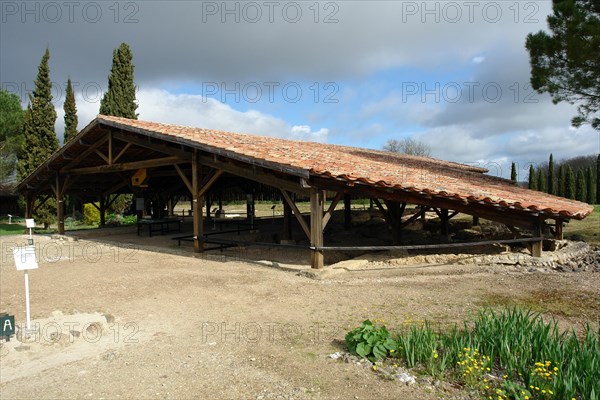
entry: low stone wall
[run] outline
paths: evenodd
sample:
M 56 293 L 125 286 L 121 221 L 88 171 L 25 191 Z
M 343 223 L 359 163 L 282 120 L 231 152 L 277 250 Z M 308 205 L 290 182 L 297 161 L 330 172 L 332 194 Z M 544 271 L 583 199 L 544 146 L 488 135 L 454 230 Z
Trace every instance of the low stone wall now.
M 351 260 L 343 261 L 330 266 L 334 268 L 354 268 L 364 266 L 370 263 L 381 264 L 386 264 L 390 266 L 405 266 L 429 264 L 438 265 L 452 264 L 463 265 L 507 265 L 534 269 L 555 270 L 565 272 L 572 272 L 587 271 L 600 272 L 600 251 L 592 249 L 587 243 L 562 240 L 548 243 L 555 251 L 545 251 L 542 257 L 533 257 L 525 251 L 521 252 L 510 252 L 506 251 L 499 254 L 445 254 L 411 255 L 405 252 L 392 252 L 373 254 L 366 254 Z

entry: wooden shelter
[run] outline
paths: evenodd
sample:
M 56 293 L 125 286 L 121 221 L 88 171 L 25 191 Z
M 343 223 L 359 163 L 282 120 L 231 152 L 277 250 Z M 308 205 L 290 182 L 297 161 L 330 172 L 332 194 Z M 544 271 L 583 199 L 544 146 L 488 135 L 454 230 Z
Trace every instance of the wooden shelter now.
M 583 203 L 521 188 L 507 180 L 487 175 L 485 169 L 433 159 L 351 147 L 297 141 L 164 124 L 100 115 L 19 184 L 17 190 L 26 195 L 28 216 L 32 216 L 35 199 L 57 198 L 59 232 L 64 234 L 64 195 L 77 195 L 85 201 L 98 201 L 102 219 L 108 203 L 114 200 L 114 194 L 133 193 L 132 178 L 138 179 L 141 170 L 147 175 L 143 178 L 166 200 L 186 194 L 192 198 L 194 251 L 204 252 L 202 200 L 216 185 L 243 179 L 277 188 L 281 193 L 289 220 L 292 211 L 310 242 L 312 268 L 323 268 L 323 251 L 328 250 L 323 241 L 323 231 L 339 201 L 344 200 L 348 223 L 350 195 L 372 198 L 391 226 L 398 243 L 404 225 L 409 221 L 401 221 L 407 203 L 418 205 L 424 210 L 433 210 L 440 216 L 443 232 L 452 217 L 460 212 L 494 221 L 533 232 L 532 254 L 541 255 L 542 227 L 553 219 L 556 236 L 561 236 L 563 223 L 571 219 L 584 219 L 593 208 Z M 310 221 L 305 220 L 293 200 L 293 193 L 311 199 Z M 330 208 L 324 209 L 326 192 L 334 194 Z

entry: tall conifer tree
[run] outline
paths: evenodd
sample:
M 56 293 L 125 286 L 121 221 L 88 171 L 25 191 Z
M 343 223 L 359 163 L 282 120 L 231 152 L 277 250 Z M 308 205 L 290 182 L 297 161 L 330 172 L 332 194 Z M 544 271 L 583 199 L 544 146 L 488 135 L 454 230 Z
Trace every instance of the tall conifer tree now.
M 108 80 L 108 89 L 101 101 L 100 108 L 100 114 L 127 118 L 132 119 L 137 119 L 138 115 L 136 112 L 137 107 L 134 78 L 134 66 L 132 60 L 133 56 L 130 48 L 126 43 L 122 43 L 118 49 L 114 50 L 112 68 Z
M 559 167 L 558 173 L 557 192 L 558 196 L 565 197 L 565 182 L 566 178 L 565 173 L 565 169 L 564 165 L 561 164 Z
M 37 168 L 51 155 L 58 149 L 59 145 L 54 129 L 57 116 L 52 100 L 50 73 L 48 64 L 50 56 L 49 50 L 47 48 L 38 68 L 38 73 L 33 93 L 29 97 L 30 101 L 24 116 L 23 126 L 24 144 L 17 166 L 17 171 L 19 179 L 25 178 Z M 38 223 L 42 223 L 46 228 L 55 220 L 56 202 L 52 197 L 38 208 L 34 217 Z
M 529 172 L 529 177 L 528 188 L 532 190 L 537 190 L 537 182 L 535 170 L 533 166 L 534 165 L 530 165 Z
M 587 191 L 587 195 L 586 202 L 589 204 L 594 204 L 595 200 L 595 185 L 594 178 L 593 169 L 590 165 L 590 167 L 588 167 L 586 171 Z
M 546 179 L 545 174 L 542 168 L 541 167 L 538 171 L 538 178 L 537 180 L 538 190 L 544 192 L 546 191 Z
M 571 199 L 575 199 L 576 188 L 575 181 L 575 175 L 571 166 L 569 165 L 567 168 L 565 184 L 565 195 L 564 197 Z
M 548 180 L 547 185 L 548 193 L 551 194 L 555 195 L 557 191 L 556 190 L 555 166 L 554 163 L 553 154 L 550 154 L 549 158 L 548 171 Z
M 19 179 L 23 179 L 31 173 L 55 151 L 58 149 L 58 141 L 54 129 L 56 119 L 57 115 L 52 101 L 51 86 L 48 63 L 50 56 L 49 50 L 47 48 L 45 53 L 38 68 L 38 73 L 33 94 L 29 96 L 30 101 L 26 110 L 24 118 L 23 132 L 24 138 L 24 146 L 21 157 L 18 162 L 18 173 Z
M 579 169 L 577 174 L 576 183 L 576 197 L 575 195 L 576 200 L 584 202 L 586 201 L 586 192 L 585 175 L 582 169 Z
M 511 168 L 511 181 L 517 184 L 518 178 L 517 172 L 516 165 L 513 161 L 512 163 Z
M 65 125 L 64 138 L 64 143 L 68 142 L 69 140 L 77 134 L 77 129 L 78 121 L 76 103 L 71 81 L 70 77 L 67 83 L 66 96 L 63 108 L 65 113 L 64 118 Z

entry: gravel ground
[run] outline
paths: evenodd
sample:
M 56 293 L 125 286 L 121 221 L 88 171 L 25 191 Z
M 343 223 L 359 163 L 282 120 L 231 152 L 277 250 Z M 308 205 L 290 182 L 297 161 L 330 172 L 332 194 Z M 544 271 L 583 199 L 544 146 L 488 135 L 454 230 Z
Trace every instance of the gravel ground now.
M 40 332 L 26 343 L 13 339 L 0 347 L 0 399 L 78 398 L 100 398 L 363 399 L 380 398 L 413 399 L 468 398 L 467 394 L 447 385 L 407 384 L 383 379 L 367 368 L 327 357 L 343 349 L 344 334 L 366 318 L 383 319 L 392 327 L 407 321 L 431 320 L 440 327 L 473 316 L 481 306 L 497 300 L 541 298 L 538 305 L 541 311 L 560 309 L 537 295 L 544 292 L 548 298 L 589 304 L 578 311 L 556 313 L 563 326 L 599 320 L 600 273 L 529 272 L 516 266 L 488 267 L 473 265 L 385 265 L 379 263 L 309 274 L 303 265 L 291 270 L 236 260 L 218 260 L 124 248 L 87 240 L 63 241 L 37 237 L 38 255 L 42 255 L 39 269 L 30 272 L 31 315 Z M 25 242 L 25 236 L 2 237 L 2 257 L 0 269 L 0 311 L 14 314 L 19 324 L 25 319 L 23 273 L 15 269 L 10 248 Z

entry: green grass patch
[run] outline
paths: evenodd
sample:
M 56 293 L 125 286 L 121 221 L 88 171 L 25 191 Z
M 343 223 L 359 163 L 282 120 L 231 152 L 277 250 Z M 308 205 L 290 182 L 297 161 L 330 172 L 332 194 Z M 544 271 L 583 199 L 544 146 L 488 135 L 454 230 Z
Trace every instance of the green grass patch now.
M 536 312 L 553 314 L 558 316 L 578 318 L 583 318 L 594 321 L 600 320 L 600 304 L 597 293 L 578 290 L 547 290 L 539 289 L 531 292 L 523 296 L 509 296 L 497 294 L 492 294 L 486 295 L 477 305 L 491 308 L 520 306 Z
M 12 223 L 13 224 L 4 223 L 0 223 L 0 236 L 9 235 L 14 235 L 21 234 L 25 233 L 25 226 L 20 224 Z
M 573 220 L 569 223 L 568 223 L 564 229 L 564 234 L 565 238 L 575 235 L 582 237 L 587 242 L 594 246 L 600 246 L 600 205 L 595 205 L 593 213 L 581 221 Z
M 463 327 L 455 326 L 443 332 L 435 332 L 428 322 L 416 325 L 404 326 L 390 332 L 390 336 L 395 338 L 396 346 L 389 345 L 385 362 L 402 364 L 421 372 L 448 380 L 486 399 L 591 399 L 600 396 L 600 328 L 592 328 L 590 324 L 586 325 L 582 332 L 560 330 L 555 320 L 545 321 L 539 313 L 517 307 L 508 307 L 497 311 L 487 308 L 481 311 L 474 320 L 464 322 Z M 362 326 L 351 331 L 348 335 L 352 340 L 348 345 L 350 352 L 360 355 L 356 341 L 371 342 L 374 332 L 387 332 L 386 326 L 373 326 L 368 320 Z

